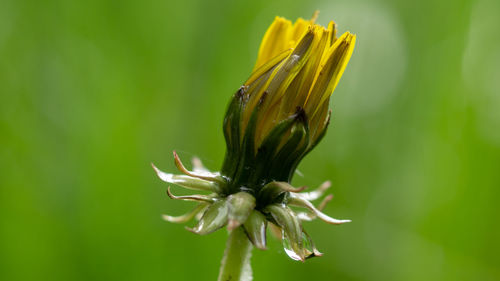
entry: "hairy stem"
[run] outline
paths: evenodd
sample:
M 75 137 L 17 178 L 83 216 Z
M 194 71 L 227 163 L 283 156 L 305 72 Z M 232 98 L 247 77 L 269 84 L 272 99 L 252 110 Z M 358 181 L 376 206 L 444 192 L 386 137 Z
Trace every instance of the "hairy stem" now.
M 218 281 L 252 281 L 252 272 L 250 262 L 252 245 L 241 226 L 232 231 L 228 239 L 223 257 L 219 274 Z

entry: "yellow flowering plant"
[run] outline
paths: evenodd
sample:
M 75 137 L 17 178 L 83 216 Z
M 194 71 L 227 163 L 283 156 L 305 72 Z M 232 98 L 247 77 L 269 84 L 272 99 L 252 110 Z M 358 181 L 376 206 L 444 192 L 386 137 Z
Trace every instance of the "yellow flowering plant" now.
M 198 202 L 197 206 L 189 213 L 179 217 L 163 216 L 166 221 L 183 223 L 195 218 L 199 221 L 190 231 L 199 234 L 208 234 L 225 226 L 231 231 L 218 280 L 251 280 L 250 255 L 252 245 L 259 249 L 266 249 L 266 230 L 269 225 L 280 234 L 287 254 L 293 259 L 303 261 L 308 258 L 321 255 L 302 226 L 301 221 L 317 218 L 331 224 L 341 224 L 351 221 L 334 219 L 320 211 L 333 196 L 326 196 L 317 208 L 310 202 L 321 197 L 331 183 L 326 182 L 312 192 L 303 192 L 306 187 L 295 187 L 290 184 L 298 164 L 319 142 L 325 134 L 330 120 L 329 100 L 343 73 L 354 49 L 356 37 L 348 31 L 337 38 L 336 25 L 332 20 L 326 28 L 315 23 L 316 13 L 311 20 L 298 19 L 295 23 L 277 16 L 264 35 L 252 74 L 232 97 L 223 122 L 223 130 L 227 147 L 225 159 L 220 172 L 209 172 L 197 158 L 193 159 L 193 171 L 188 171 L 174 151 L 175 165 L 184 175 L 165 173 L 152 166 L 163 181 L 193 190 L 206 191 L 206 194 L 175 196 L 168 187 L 167 191 L 170 198 Z M 302 207 L 307 211 L 295 212 L 290 206 Z

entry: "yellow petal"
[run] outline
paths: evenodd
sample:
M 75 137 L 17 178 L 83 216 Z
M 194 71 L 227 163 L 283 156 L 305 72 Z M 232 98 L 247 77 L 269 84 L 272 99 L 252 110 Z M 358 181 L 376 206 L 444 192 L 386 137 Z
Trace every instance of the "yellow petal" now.
M 254 82 L 257 78 L 262 76 L 262 75 L 280 62 L 284 59 L 289 56 L 293 49 L 290 48 L 280 53 L 276 56 L 263 64 L 252 72 L 251 76 L 249 77 L 245 83 L 245 85 L 249 85 Z
M 289 48 L 289 34 L 292 28 L 291 22 L 281 17 L 276 17 L 274 21 L 271 25 L 266 32 L 262 41 L 260 47 L 256 64 L 254 68 L 255 70 L 261 66 L 266 62 L 282 52 Z
M 315 115 L 319 105 L 331 95 L 344 71 L 351 56 L 353 51 L 356 39 L 355 35 L 348 32 L 346 32 L 331 46 L 324 56 L 316 75 L 315 80 L 306 100 L 305 109 L 309 116 Z
M 284 94 L 284 98 L 281 104 L 279 119 L 284 118 L 295 112 L 297 106 L 303 107 L 311 86 L 318 67 L 320 63 L 323 53 L 326 48 L 327 39 L 329 38 L 329 31 L 319 26 L 315 26 L 315 31 L 316 35 L 312 44 L 311 45 L 311 54 L 306 63 L 292 83 L 288 88 L 286 93 Z
M 255 71 L 260 73 L 252 78 L 253 75 L 251 76 L 252 82 L 250 83 L 247 81 L 246 85 L 248 86 L 249 99 L 246 105 L 243 114 L 241 128 L 241 133 L 243 134 L 249 121 L 255 107 L 256 106 L 276 74 L 278 69 L 286 62 L 286 58 L 281 59 L 282 55 L 279 55 L 272 60 L 269 65 L 270 66 L 268 69 L 265 64 L 260 68 L 267 68 L 266 72 L 259 69 Z
M 276 74 L 272 78 L 271 82 L 266 89 L 269 95 L 263 105 L 261 116 L 259 123 L 262 129 L 258 135 L 257 140 L 263 139 L 276 122 L 276 117 L 279 113 L 282 100 L 287 88 L 307 61 L 311 53 L 313 53 L 311 49 L 312 44 L 317 36 L 315 28 L 310 28 L 308 32 L 304 34 L 292 53 L 276 70 Z
M 285 61 L 283 65 L 278 69 L 275 77 L 274 77 L 267 90 L 273 97 L 268 101 L 272 104 L 284 94 L 284 89 L 286 89 L 298 73 L 299 71 L 304 65 L 308 59 L 310 54 L 315 52 L 311 51 L 312 44 L 317 36 L 317 31 L 311 28 L 301 39 L 293 51 Z
M 328 27 L 329 33 L 330 31 L 330 36 L 328 42 L 328 46 L 332 46 L 337 39 L 336 34 L 337 36 L 337 31 L 335 22 L 334 21 L 330 21 Z
M 294 24 L 290 35 L 290 40 L 292 40 L 295 42 L 297 42 L 303 35 L 307 30 L 307 28 L 313 24 L 309 21 L 305 20 L 302 18 L 298 18 Z

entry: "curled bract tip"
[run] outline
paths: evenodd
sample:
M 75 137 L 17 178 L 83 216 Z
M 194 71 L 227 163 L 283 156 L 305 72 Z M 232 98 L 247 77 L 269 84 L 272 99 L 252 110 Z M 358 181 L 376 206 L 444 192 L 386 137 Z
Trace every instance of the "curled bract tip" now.
M 188 176 L 201 179 L 204 180 L 221 184 L 224 184 L 225 182 L 223 178 L 216 174 L 208 172 L 198 172 L 190 171 L 186 169 L 175 150 L 173 151 L 174 161 L 174 162 L 179 171 L 183 173 Z
M 330 217 L 323 213 L 315 207 L 312 203 L 307 200 L 297 196 L 292 195 L 289 199 L 288 203 L 291 205 L 299 207 L 303 207 L 308 209 L 312 211 L 316 216 L 325 222 L 331 224 L 341 224 L 351 222 L 351 220 L 341 220 L 333 218 Z
M 176 196 L 172 194 L 170 186 L 167 189 L 167 195 L 172 199 L 180 200 L 191 201 L 206 202 L 211 203 L 216 201 L 216 199 L 210 196 L 200 195 L 190 195 L 180 196 Z
M 194 209 L 187 213 L 183 215 L 179 216 L 173 216 L 162 214 L 162 218 L 166 221 L 174 223 L 183 223 L 187 222 L 195 217 L 204 210 L 207 206 L 207 204 L 203 203 L 199 203 Z

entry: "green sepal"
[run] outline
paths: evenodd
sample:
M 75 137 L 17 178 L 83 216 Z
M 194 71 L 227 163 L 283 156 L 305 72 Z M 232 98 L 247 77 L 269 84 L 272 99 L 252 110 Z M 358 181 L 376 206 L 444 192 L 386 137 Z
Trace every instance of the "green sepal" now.
M 325 123 L 322 130 L 314 140 L 312 140 L 311 144 L 308 148 L 303 157 L 309 153 L 310 151 L 316 147 L 326 134 L 328 127 L 330 123 L 331 117 L 331 110 L 330 110 L 325 121 Z
M 223 123 L 223 130 L 227 148 L 224 164 L 221 171 L 222 175 L 227 175 L 231 171 L 233 167 L 237 165 L 239 158 L 241 137 L 240 136 L 240 122 L 242 110 L 244 106 L 244 99 L 243 97 L 245 93 L 246 87 L 242 86 L 234 95 L 228 107 Z
M 277 202 L 279 197 L 284 197 L 286 193 L 280 186 L 273 181 L 267 184 L 259 191 L 258 196 L 259 207 L 266 206 L 273 203 L 280 203 L 282 202 Z
M 232 230 L 244 223 L 255 207 L 256 203 L 256 198 L 247 192 L 242 191 L 228 196 L 227 201 L 229 210 L 228 217 L 229 221 L 228 222 L 228 230 Z
M 288 140 L 279 151 L 273 159 L 273 166 L 269 169 L 270 173 L 270 177 L 278 181 L 285 181 L 290 182 L 290 174 L 294 174 L 290 170 L 294 163 L 295 159 L 289 156 L 302 154 L 305 146 L 308 142 L 308 129 L 307 125 L 301 122 L 294 125 L 291 131 L 291 134 Z M 303 145 L 299 144 L 303 143 Z
M 215 183 L 200 179 L 199 179 L 184 175 L 178 175 L 174 174 L 171 181 L 165 181 L 167 182 L 178 185 L 187 189 L 194 190 L 206 191 L 217 192 L 219 191 L 219 185 Z
M 263 156 L 258 159 L 258 163 L 264 163 L 256 173 L 255 172 L 256 177 L 265 178 L 270 180 L 290 182 L 288 174 L 294 173 L 293 171 L 289 171 L 293 165 L 294 158 L 291 158 L 290 155 L 297 155 L 297 149 L 302 149 L 297 147 L 301 140 L 307 144 L 309 133 L 306 113 L 302 107 L 297 107 L 296 112 L 288 118 L 284 120 L 273 129 L 266 138 L 261 146 L 258 153 L 262 152 Z M 280 149 L 280 145 L 283 144 L 283 139 L 286 135 L 286 141 Z M 280 155 L 279 154 L 283 149 L 287 150 Z M 305 130 L 306 136 L 302 135 Z M 267 150 L 266 146 L 272 148 Z M 302 154 L 301 150 L 298 155 Z M 292 142 L 288 146 L 288 142 Z
M 287 182 L 272 181 L 266 184 L 259 192 L 257 197 L 259 205 L 257 208 L 265 207 L 270 204 L 279 203 L 287 204 L 290 192 L 297 193 L 302 191 L 307 188 L 306 186 L 298 187 L 299 188 L 294 187 Z
M 201 212 L 208 207 L 206 203 L 199 203 L 194 209 L 187 213 L 183 215 L 179 216 L 162 215 L 163 219 L 169 222 L 176 223 L 183 223 L 187 222 L 197 216 Z
M 287 178 L 287 182 L 291 182 L 296 169 L 298 165 L 303 158 L 306 154 L 309 146 L 310 132 L 307 122 L 304 122 L 305 127 L 306 135 L 303 139 L 303 142 L 294 152 L 290 153 L 284 162 L 286 164 L 281 167 L 280 173 L 280 177 Z
M 255 135 L 257 124 L 258 116 L 263 102 L 259 102 L 259 103 L 254 109 L 250 117 L 249 121 L 245 130 L 242 146 L 242 156 L 244 161 L 241 162 L 248 163 L 255 163 Z M 267 94 L 264 92 L 262 100 L 266 98 Z
M 270 169 L 274 161 L 274 157 L 276 154 L 277 150 L 282 142 L 284 137 L 289 134 L 292 127 L 297 121 L 295 114 L 277 124 L 264 139 L 261 144 L 258 148 L 255 159 L 256 164 L 250 181 L 256 183 L 260 180 L 264 184 L 270 181 L 275 179 L 269 177 Z M 256 185 L 256 191 L 258 191 L 262 186 Z
M 267 240 L 266 235 L 267 225 L 267 221 L 265 216 L 260 212 L 256 210 L 253 210 L 243 225 L 243 227 L 249 239 L 254 245 L 257 249 L 266 250 Z
M 228 168 L 234 172 L 229 172 L 231 178 L 236 180 L 232 181 L 233 185 L 229 189 L 229 193 L 239 192 L 241 186 L 246 186 L 248 183 L 248 177 L 250 176 L 250 172 L 255 169 L 256 165 L 255 156 L 255 133 L 257 125 L 258 115 L 262 106 L 263 102 L 267 96 L 267 92 L 264 92 L 254 109 L 247 125 L 242 142 L 240 153 L 241 154 L 237 156 L 239 161 L 230 168 Z M 252 188 L 248 189 L 252 191 Z
M 190 231 L 197 234 L 203 235 L 211 233 L 221 228 L 228 223 L 228 206 L 227 202 L 224 198 L 223 200 L 219 200 L 209 206 L 198 223 L 194 228 L 186 228 Z
M 303 230 L 302 233 L 303 233 L 303 237 L 304 249 L 305 259 L 313 258 L 314 257 L 318 257 L 324 255 L 320 252 L 319 252 L 311 238 L 307 232 Z
M 269 212 L 272 217 L 283 230 L 284 239 L 288 239 L 290 246 L 291 250 L 299 256 L 301 260 L 305 260 L 305 253 L 303 245 L 302 227 L 300 222 L 293 211 L 288 207 L 282 204 L 271 204 L 266 207 L 263 211 Z
M 220 187 L 218 183 L 201 179 L 185 175 L 181 175 L 166 173 L 160 170 L 153 164 L 151 164 L 157 175 L 162 181 L 173 184 L 183 187 L 187 189 L 194 190 L 208 191 L 216 193 L 220 191 Z
M 278 123 L 263 140 L 262 143 L 258 149 L 256 158 L 258 163 L 268 163 L 264 161 L 274 156 L 276 151 L 278 147 L 282 141 L 284 136 L 289 132 L 291 127 L 296 123 L 296 117 L 292 116 Z

